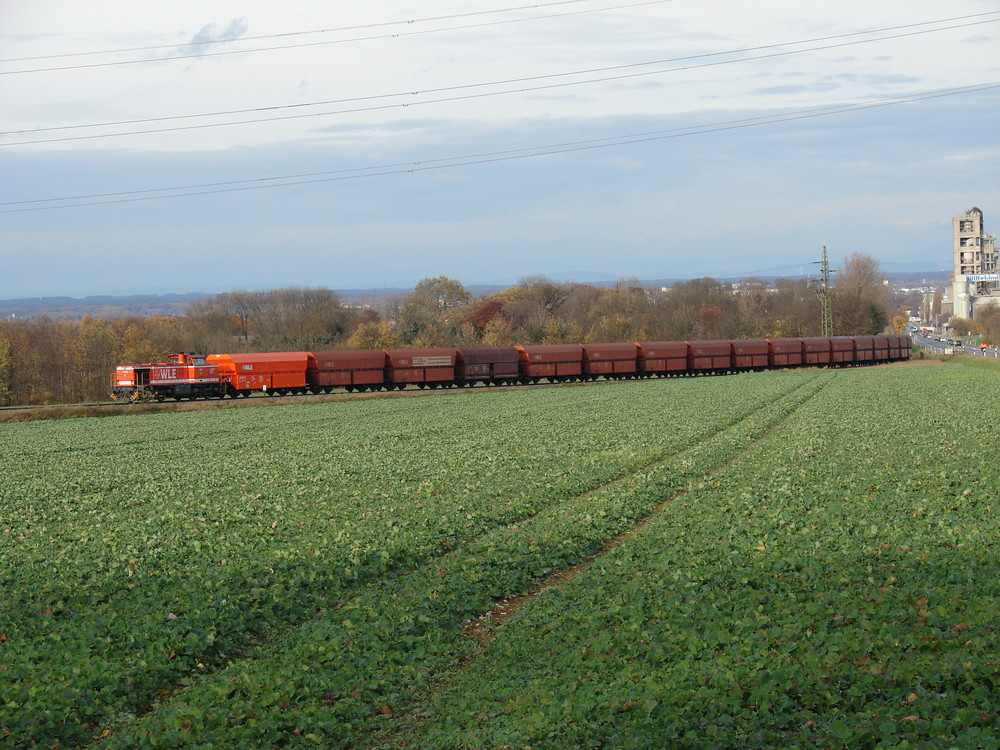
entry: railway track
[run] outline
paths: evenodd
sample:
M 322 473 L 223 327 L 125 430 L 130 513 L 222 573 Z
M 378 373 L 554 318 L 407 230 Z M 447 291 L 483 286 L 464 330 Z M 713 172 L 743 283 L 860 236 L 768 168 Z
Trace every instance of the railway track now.
M 391 398 L 439 395 L 505 388 L 543 388 L 562 385 L 592 385 L 598 383 L 542 383 L 516 386 L 490 386 L 461 388 L 425 389 L 416 387 L 397 390 L 354 393 L 342 390 L 326 394 L 254 395 L 244 399 L 204 399 L 126 402 L 115 401 L 69 404 L 31 405 L 0 407 L 0 424 L 13 422 L 84 417 L 115 416 L 125 414 L 140 414 L 236 408 L 290 404 L 315 403 L 352 399 Z

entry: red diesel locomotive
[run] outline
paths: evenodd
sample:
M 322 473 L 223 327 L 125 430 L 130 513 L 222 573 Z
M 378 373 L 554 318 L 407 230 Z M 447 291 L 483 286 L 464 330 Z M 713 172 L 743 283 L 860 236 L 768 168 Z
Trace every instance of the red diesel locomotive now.
M 338 388 L 353 391 L 402 389 L 410 385 L 422 388 L 460 387 L 554 382 L 715 374 L 806 366 L 853 366 L 907 360 L 912 352 L 909 336 L 882 335 L 731 340 L 707 340 L 578 344 L 308 352 L 213 354 L 207 356 L 183 353 L 169 356 L 169 363 L 118 366 L 112 378 L 111 399 L 123 401 L 239 397 L 258 392 L 275 396 L 311 393 L 328 393 Z
M 111 400 L 136 400 L 147 394 L 157 398 L 217 398 L 224 394 L 221 384 L 217 365 L 207 363 L 205 356 L 181 353 L 167 357 L 170 361 L 164 364 L 119 365 L 112 377 Z

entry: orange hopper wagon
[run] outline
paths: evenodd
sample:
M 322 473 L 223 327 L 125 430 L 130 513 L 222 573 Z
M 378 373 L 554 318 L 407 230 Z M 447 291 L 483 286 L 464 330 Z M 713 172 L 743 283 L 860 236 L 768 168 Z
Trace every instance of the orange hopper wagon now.
M 315 371 L 315 360 L 309 352 L 282 352 L 278 353 L 216 354 L 207 356 L 207 362 L 218 366 L 219 374 L 227 383 L 227 395 L 234 397 L 242 397 L 258 391 L 274 396 L 304 393 L 308 390 L 307 372 L 311 370 Z

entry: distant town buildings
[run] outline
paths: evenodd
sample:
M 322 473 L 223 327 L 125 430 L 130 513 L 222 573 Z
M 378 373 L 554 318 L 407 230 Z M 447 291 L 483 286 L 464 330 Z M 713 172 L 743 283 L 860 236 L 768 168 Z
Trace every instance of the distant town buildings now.
M 942 302 L 942 313 L 947 319 L 949 311 L 955 317 L 973 318 L 978 307 L 992 303 L 1000 305 L 1000 260 L 996 246 L 995 237 L 985 232 L 983 212 L 976 206 L 966 211 L 964 216 L 953 217 L 953 275 L 946 298 Z

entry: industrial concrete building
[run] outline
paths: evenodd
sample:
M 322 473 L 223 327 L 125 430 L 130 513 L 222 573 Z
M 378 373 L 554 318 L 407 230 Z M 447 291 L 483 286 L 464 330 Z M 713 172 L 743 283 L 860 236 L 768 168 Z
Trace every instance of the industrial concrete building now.
M 1000 261 L 994 236 L 987 234 L 984 230 L 983 212 L 977 206 L 966 211 L 964 216 L 953 217 L 953 277 L 950 290 L 951 313 L 956 317 L 973 318 L 978 307 L 990 304 L 1000 305 Z

